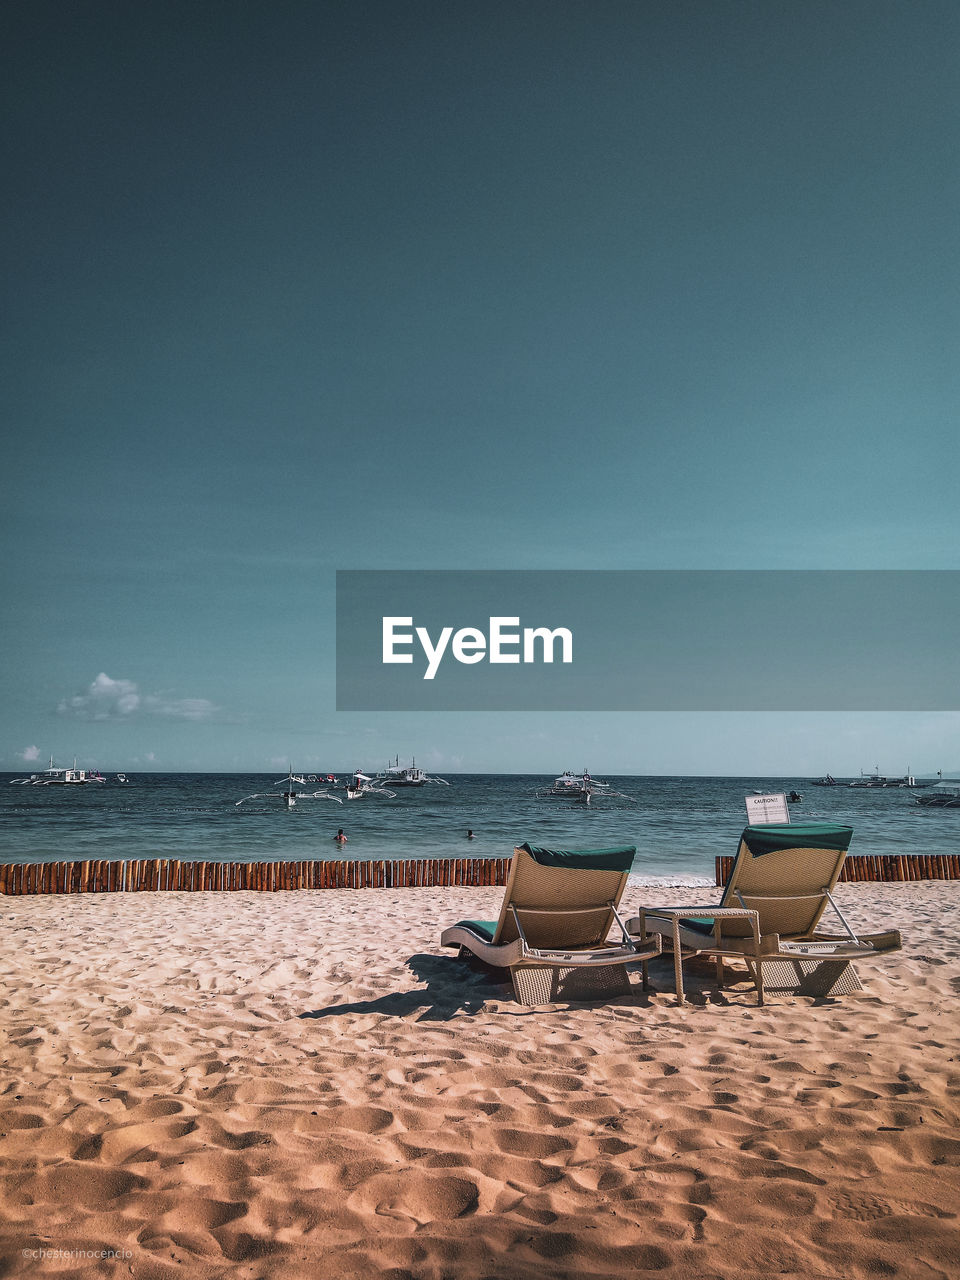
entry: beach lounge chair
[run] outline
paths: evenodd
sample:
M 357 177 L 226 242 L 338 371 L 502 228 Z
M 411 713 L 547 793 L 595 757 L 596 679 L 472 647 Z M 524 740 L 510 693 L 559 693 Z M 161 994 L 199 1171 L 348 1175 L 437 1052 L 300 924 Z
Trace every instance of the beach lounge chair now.
M 738 853 L 718 907 L 645 908 L 627 923 L 628 930 L 644 947 L 651 936 L 661 936 L 673 948 L 677 999 L 683 1001 L 682 960 L 697 954 L 716 958 L 718 984 L 722 987 L 724 959 L 736 958 L 744 961 L 758 991 L 758 1003 L 763 1004 L 764 988 L 811 995 L 837 995 L 863 989 L 851 960 L 876 956 L 901 948 L 900 933 L 894 930 L 872 935 L 856 934 L 831 897 L 852 836 L 851 827 L 822 823 L 749 826 L 742 833 Z M 838 934 L 822 932 L 817 928 L 826 907 L 832 907 L 844 930 Z
M 441 945 L 460 948 L 460 955 L 472 954 L 488 965 L 510 969 L 517 1001 L 527 1005 L 561 999 L 594 999 L 626 992 L 630 984 L 624 967 L 627 963 L 651 958 L 660 953 L 661 941 L 656 935 L 641 945 L 631 939 L 617 909 L 636 852 L 634 847 L 574 851 L 552 850 L 524 844 L 515 849 L 498 921 L 462 921 L 442 932 Z M 619 943 L 607 941 L 607 936 L 616 921 L 623 936 Z

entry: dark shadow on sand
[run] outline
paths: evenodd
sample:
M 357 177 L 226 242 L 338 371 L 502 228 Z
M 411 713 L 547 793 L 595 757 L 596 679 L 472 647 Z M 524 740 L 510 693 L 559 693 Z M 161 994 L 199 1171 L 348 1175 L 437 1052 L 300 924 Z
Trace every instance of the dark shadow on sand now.
M 756 989 L 746 970 L 726 964 L 724 968 L 724 987 L 717 986 L 715 965 L 711 958 L 694 957 L 684 961 L 683 972 L 685 1003 L 692 1007 L 724 1007 L 750 1009 L 758 1007 Z M 675 1004 L 674 972 L 672 954 L 666 952 L 649 962 L 650 995 L 657 994 L 669 1004 Z M 808 997 L 813 1004 L 834 1003 L 835 997 Z M 774 990 L 767 993 L 767 1004 L 778 996 L 789 993 Z
M 410 957 L 406 963 L 417 980 L 427 984 L 426 989 L 390 993 L 375 999 L 335 1004 L 299 1014 L 299 1018 L 321 1018 L 345 1014 L 374 1013 L 403 1018 L 419 1012 L 418 1021 L 446 1021 L 463 1014 L 472 1015 L 478 1013 L 489 1000 L 512 999 L 509 971 L 486 967 L 475 961 L 464 961 L 452 956 L 442 956 L 420 953 Z
M 515 1005 L 510 970 L 490 967 L 473 956 L 462 958 L 420 953 L 410 957 L 407 962 L 415 977 L 427 987 L 414 990 L 390 993 L 373 999 L 333 1004 L 296 1015 L 302 1019 L 317 1019 L 346 1014 L 380 1014 L 391 1017 L 402 1018 L 417 1014 L 415 1021 L 448 1021 L 458 1016 L 478 1014 L 491 1001 L 508 1002 L 519 1013 L 544 1007 Z M 628 995 L 607 997 L 596 1001 L 562 1001 L 555 1007 L 562 1008 L 575 1004 L 613 1006 L 638 1009 L 650 1006 L 649 993 L 643 992 L 635 980 Z

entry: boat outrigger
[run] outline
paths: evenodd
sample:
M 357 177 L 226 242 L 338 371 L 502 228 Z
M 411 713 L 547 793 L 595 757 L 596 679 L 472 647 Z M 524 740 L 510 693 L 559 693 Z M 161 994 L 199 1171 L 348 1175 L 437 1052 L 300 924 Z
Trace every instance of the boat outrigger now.
M 633 797 L 613 790 L 610 784 L 593 778 L 586 769 L 579 776 L 567 770 L 556 778 L 551 787 L 538 790 L 535 795 L 539 799 L 558 799 L 569 800 L 588 805 L 594 800 L 619 799 L 635 802 Z
M 291 770 L 286 778 L 278 780 L 275 785 L 285 788 L 279 792 L 255 793 L 234 803 L 238 806 L 248 801 L 264 798 L 271 799 L 281 798 L 286 808 L 294 808 L 298 800 L 309 799 L 327 799 L 342 803 L 340 798 L 324 790 L 306 791 L 296 790 L 298 786 L 308 785 L 306 779 L 301 775 L 294 775 Z

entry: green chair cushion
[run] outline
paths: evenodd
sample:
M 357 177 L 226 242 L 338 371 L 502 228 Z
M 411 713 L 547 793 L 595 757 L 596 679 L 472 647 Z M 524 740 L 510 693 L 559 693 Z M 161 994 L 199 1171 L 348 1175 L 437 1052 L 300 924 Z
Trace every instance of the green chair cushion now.
M 637 851 L 635 846 L 625 846 L 610 848 L 578 850 L 552 850 L 525 843 L 517 847 L 525 851 L 540 865 L 572 869 L 610 870 L 621 872 L 630 871 Z
M 492 942 L 496 932 L 497 925 L 497 921 L 478 921 L 464 920 L 457 923 L 455 927 L 460 928 L 461 927 L 470 929 L 485 941 Z
M 791 823 L 748 826 L 743 831 L 742 840 L 754 857 L 791 848 L 811 848 L 841 851 L 848 849 L 853 833 L 852 827 L 825 823 Z

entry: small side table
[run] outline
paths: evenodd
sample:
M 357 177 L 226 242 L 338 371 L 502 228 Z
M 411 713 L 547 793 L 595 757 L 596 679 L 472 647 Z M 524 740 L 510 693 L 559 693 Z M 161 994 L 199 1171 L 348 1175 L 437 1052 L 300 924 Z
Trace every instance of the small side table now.
M 703 951 L 720 950 L 721 944 L 719 920 L 735 918 L 745 919 L 750 922 L 755 946 L 755 954 L 759 959 L 760 951 L 759 914 L 757 910 L 741 907 L 719 907 L 710 905 L 657 908 L 641 908 L 639 914 L 641 939 L 646 938 L 646 920 L 649 915 L 672 921 L 672 941 L 674 956 L 675 986 L 678 1005 L 684 1002 L 684 993 L 680 936 L 681 923 L 684 918 L 707 917 L 715 920 L 713 945 L 708 944 L 703 947 Z M 718 966 L 722 966 L 722 957 L 718 954 L 716 958 Z M 759 999 L 762 1004 L 762 988 Z

